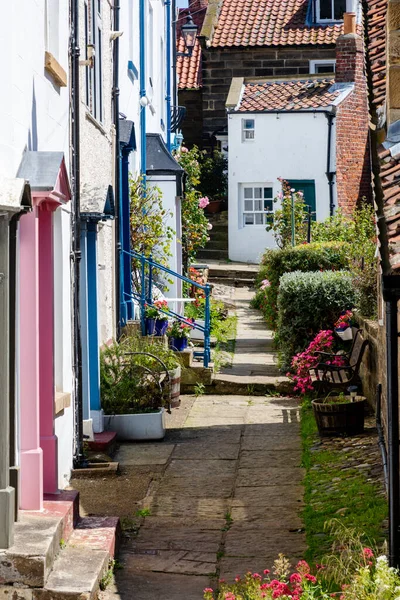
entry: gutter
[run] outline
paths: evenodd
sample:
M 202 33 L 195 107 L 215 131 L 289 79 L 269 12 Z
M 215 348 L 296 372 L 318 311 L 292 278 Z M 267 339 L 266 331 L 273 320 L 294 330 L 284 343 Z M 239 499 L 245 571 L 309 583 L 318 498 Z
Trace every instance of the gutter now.
M 165 15 L 166 23 L 166 98 L 165 96 L 166 104 L 166 126 L 167 132 L 166 139 L 166 143 L 169 153 L 171 150 L 171 30 L 172 26 L 171 17 L 171 0 L 165 0 L 166 17 Z
M 386 490 L 388 494 L 388 476 L 387 457 L 387 453 L 382 424 L 381 413 L 382 386 L 380 382 L 377 387 L 376 396 L 376 424 L 378 435 L 378 445 L 380 449 L 382 458 L 382 462 L 384 473 L 384 478 Z
M 86 465 L 83 449 L 83 400 L 82 377 L 82 352 L 80 310 L 80 270 L 81 256 L 80 189 L 80 110 L 79 87 L 80 82 L 79 71 L 79 58 L 80 54 L 79 39 L 79 0 L 72 0 L 71 9 L 71 46 L 70 50 L 71 58 L 71 165 L 73 184 L 72 237 L 72 252 L 73 274 L 72 290 L 73 310 L 73 359 L 75 431 L 74 468 L 80 468 Z
M 326 175 L 328 180 L 329 194 L 329 208 L 330 216 L 332 217 L 334 213 L 334 193 L 333 186 L 335 185 L 334 178 L 336 171 L 331 171 L 331 160 L 332 142 L 332 138 L 333 120 L 337 113 L 326 113 L 328 124 L 327 149 L 327 168 Z
M 124 298 L 122 286 L 123 285 L 122 268 L 121 235 L 120 217 L 122 213 L 121 165 L 120 135 L 119 112 L 119 36 L 113 42 L 113 88 L 112 92 L 113 100 L 113 116 L 115 131 L 115 196 L 117 200 L 115 203 L 115 286 L 116 300 L 116 335 L 118 341 L 121 335 L 121 302 Z M 113 22 L 114 31 L 119 31 L 120 15 L 120 0 L 114 0 L 114 24 Z

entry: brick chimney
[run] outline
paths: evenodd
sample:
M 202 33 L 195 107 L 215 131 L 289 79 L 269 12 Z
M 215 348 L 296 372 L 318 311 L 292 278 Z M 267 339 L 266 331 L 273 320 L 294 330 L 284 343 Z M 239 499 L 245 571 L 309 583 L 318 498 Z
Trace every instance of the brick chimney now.
M 335 83 L 340 84 L 353 84 L 354 87 L 350 93 L 338 106 L 336 117 L 336 180 L 337 202 L 339 207 L 347 214 L 352 214 L 358 203 L 364 198 L 371 200 L 371 181 L 369 157 L 369 126 L 368 93 L 365 69 L 364 46 L 363 40 L 356 32 L 356 13 L 344 13 L 344 34 L 338 37 L 336 44 L 336 66 Z

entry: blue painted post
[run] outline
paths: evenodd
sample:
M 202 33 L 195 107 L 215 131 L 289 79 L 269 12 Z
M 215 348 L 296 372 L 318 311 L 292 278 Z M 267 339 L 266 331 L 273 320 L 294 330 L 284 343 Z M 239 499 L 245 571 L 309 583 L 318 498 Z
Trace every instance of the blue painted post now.
M 204 343 L 204 357 L 203 361 L 204 367 L 208 367 L 211 358 L 210 341 L 210 295 L 211 289 L 209 284 L 205 284 L 205 320 Z
M 88 323 L 88 299 L 87 295 L 88 290 L 87 263 L 87 221 L 81 221 L 81 258 L 80 281 L 80 305 L 81 327 L 82 361 L 82 386 L 83 408 L 83 419 L 87 421 L 90 417 L 90 399 L 89 376 L 89 358 Z
M 143 337 L 146 333 L 145 315 L 146 293 L 146 284 L 145 263 L 145 259 L 144 255 L 140 255 L 141 267 L 141 297 L 140 301 L 141 311 L 141 328 Z
M 167 135 L 166 144 L 169 152 L 171 150 L 171 38 L 172 34 L 171 27 L 172 29 L 171 10 L 171 0 L 165 0 L 166 16 L 166 114 Z
M 146 5 L 146 0 L 140 0 L 139 7 L 139 27 L 140 73 L 140 99 L 145 98 L 146 96 L 146 21 L 145 17 Z M 141 175 L 142 175 L 144 190 L 146 187 L 146 105 L 140 105 L 140 118 L 141 158 Z
M 150 255 L 149 258 L 149 270 L 148 289 L 148 302 L 152 304 L 152 296 L 153 276 L 153 270 L 152 259 L 152 255 Z
M 122 165 L 121 146 L 117 147 L 118 159 L 119 179 L 120 183 L 119 188 L 119 196 L 118 201 L 119 205 L 119 209 L 118 213 L 119 217 L 119 242 L 118 246 L 119 254 L 119 268 L 120 296 L 120 322 L 121 327 L 125 327 L 127 320 L 127 306 L 125 292 L 124 264 L 125 258 L 122 251 L 124 247 L 124 220 L 125 218 L 123 204 L 123 194 L 122 171 Z
M 97 286 L 97 222 L 87 222 L 87 261 L 88 305 L 88 351 L 89 373 L 90 407 L 90 411 L 98 411 L 101 409 L 100 400 L 100 376 L 99 367 L 100 357 L 98 335 L 98 309 Z

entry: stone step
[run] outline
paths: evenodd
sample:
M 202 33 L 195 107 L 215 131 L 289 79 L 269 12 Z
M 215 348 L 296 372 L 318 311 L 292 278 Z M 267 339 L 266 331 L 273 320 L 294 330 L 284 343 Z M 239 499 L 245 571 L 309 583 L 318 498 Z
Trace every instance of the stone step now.
M 214 231 L 214 230 L 210 232 L 210 241 L 224 241 L 228 247 L 228 229 L 221 231 Z
M 203 260 L 207 261 L 208 259 L 212 259 L 221 260 L 228 259 L 228 250 L 212 250 L 202 249 L 197 252 L 196 260 Z
M 53 568 L 43 589 L 33 590 L 33 600 L 93 600 L 97 598 L 100 587 L 104 583 L 108 573 L 112 566 L 112 561 L 116 552 L 119 533 L 119 519 L 112 517 L 85 517 L 80 520 L 77 527 L 73 533 L 66 548 L 62 550 L 55 562 Z
M 248 278 L 226 277 L 214 277 L 209 279 L 209 284 L 223 284 L 228 286 L 237 287 L 254 287 L 254 278 Z
M 105 431 L 100 433 L 94 433 L 94 441 L 87 441 L 88 448 L 92 451 L 101 452 L 110 456 L 112 456 L 116 449 L 117 440 L 117 436 L 116 432 L 109 431 Z
M 217 233 L 218 234 L 224 234 L 227 238 L 228 236 L 228 224 L 222 223 L 214 223 L 216 224 L 210 223 L 212 224 L 212 228 L 210 231 L 210 237 Z
M 215 374 L 212 378 L 211 385 L 206 385 L 204 393 L 208 395 L 247 395 L 262 396 L 266 395 L 270 392 L 278 393 L 284 395 L 289 393 L 293 393 L 293 384 L 288 378 L 281 376 L 251 376 L 247 377 L 238 375 Z M 187 384 L 181 387 L 182 394 L 189 394 L 194 392 L 194 384 Z
M 190 368 L 187 368 L 182 371 L 181 378 L 181 393 L 187 393 L 183 391 L 188 386 L 194 386 L 199 383 L 200 383 L 206 386 L 211 386 L 212 382 L 213 373 L 213 369 L 212 365 L 208 367 L 204 367 L 202 362 L 193 362 Z
M 15 523 L 14 534 L 14 545 L 9 549 L 0 551 L 0 582 L 7 584 L 21 584 L 33 587 L 40 587 L 44 586 L 61 547 L 71 536 L 79 515 L 79 494 L 74 491 L 66 491 L 56 495 L 46 495 L 42 512 L 20 511 L 20 520 Z
M 209 266 L 209 279 L 218 279 L 222 278 L 227 279 L 250 279 L 254 281 L 257 274 L 257 269 L 235 269 L 229 268 L 229 265 L 224 266 L 223 265 L 219 266 Z
M 228 251 L 228 240 L 217 240 L 213 238 L 211 238 L 209 242 L 208 241 L 204 249 L 211 250 L 224 250 Z

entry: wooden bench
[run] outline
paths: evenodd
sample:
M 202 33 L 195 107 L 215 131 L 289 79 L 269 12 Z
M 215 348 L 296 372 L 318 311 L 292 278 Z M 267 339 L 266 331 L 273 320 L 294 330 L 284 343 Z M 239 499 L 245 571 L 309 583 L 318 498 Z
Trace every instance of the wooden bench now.
M 359 372 L 364 353 L 369 341 L 362 338 L 362 330 L 358 329 L 355 334 L 351 350 L 345 354 L 331 354 L 323 352 L 318 353 L 323 361 L 319 363 L 309 371 L 313 386 L 320 391 L 325 393 L 336 389 L 344 392 L 350 385 L 360 385 L 361 381 L 359 376 Z M 341 366 L 337 366 L 330 363 L 339 358 L 345 363 Z

